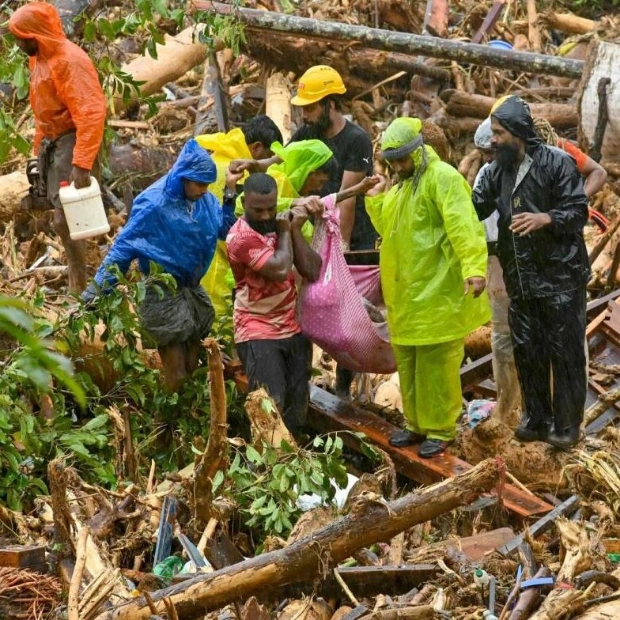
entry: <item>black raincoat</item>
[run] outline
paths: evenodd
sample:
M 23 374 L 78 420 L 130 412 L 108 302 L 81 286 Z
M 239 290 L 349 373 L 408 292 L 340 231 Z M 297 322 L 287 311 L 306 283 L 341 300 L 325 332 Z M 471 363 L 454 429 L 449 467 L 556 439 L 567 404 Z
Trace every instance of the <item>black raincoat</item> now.
M 474 203 L 480 219 L 486 219 L 497 209 L 499 213 L 497 253 L 503 268 L 508 293 L 511 299 L 516 297 L 529 299 L 547 296 L 583 287 L 591 274 L 582 230 L 588 219 L 588 203 L 584 192 L 582 179 L 573 159 L 562 150 L 543 145 L 535 132 L 530 114 L 524 102 L 516 97 L 510 97 L 492 114 L 506 130 L 526 142 L 526 152 L 532 160 L 529 169 L 516 188 L 517 170 L 504 170 L 494 162 L 486 169 L 474 191 Z M 524 212 L 545 212 L 552 217 L 553 223 L 522 238 L 508 230 L 514 214 Z
M 528 105 L 517 97 L 509 97 L 491 115 L 513 135 L 526 141 L 526 156 L 519 170 L 503 168 L 495 162 L 485 170 L 472 196 L 480 219 L 485 219 L 497 209 L 499 213 L 497 253 L 502 266 L 510 302 L 509 319 L 517 369 L 520 381 L 528 427 L 534 430 L 548 430 L 553 423 L 557 434 L 575 432 L 582 420 L 586 393 L 586 361 L 584 348 L 586 319 L 586 283 L 591 273 L 582 231 L 588 217 L 588 205 L 581 177 L 573 159 L 561 150 L 543 145 L 535 132 Z M 513 214 L 525 212 L 549 213 L 553 223 L 523 237 L 509 231 Z M 551 390 L 551 370 L 553 370 L 553 390 Z

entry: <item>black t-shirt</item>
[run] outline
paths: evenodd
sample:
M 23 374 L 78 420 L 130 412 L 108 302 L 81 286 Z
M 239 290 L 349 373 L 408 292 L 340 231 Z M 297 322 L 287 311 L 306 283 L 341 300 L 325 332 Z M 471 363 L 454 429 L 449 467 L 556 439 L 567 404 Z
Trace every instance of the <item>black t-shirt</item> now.
M 325 138 L 309 127 L 305 126 L 300 127 L 291 138 L 291 142 L 312 139 L 318 139 L 324 142 L 332 151 L 338 163 L 338 174 L 324 185 L 321 191 L 322 196 L 339 192 L 344 171 L 363 172 L 367 175 L 373 175 L 373 150 L 370 138 L 366 132 L 358 126 L 346 120 L 345 126 L 337 135 L 331 138 Z M 354 225 L 351 238 L 351 250 L 373 249 L 378 236 L 365 209 L 363 194 L 356 197 L 356 208 Z

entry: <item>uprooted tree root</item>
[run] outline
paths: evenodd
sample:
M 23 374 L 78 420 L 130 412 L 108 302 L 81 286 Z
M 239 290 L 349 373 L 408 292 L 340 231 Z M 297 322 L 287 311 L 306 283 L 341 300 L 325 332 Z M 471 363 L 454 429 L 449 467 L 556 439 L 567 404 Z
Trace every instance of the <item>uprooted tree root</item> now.
M 469 463 L 474 464 L 499 454 L 505 462 L 508 471 L 531 490 L 556 492 L 567 483 L 563 471 L 570 458 L 568 454 L 559 452 L 544 442 L 521 443 L 514 438 L 514 430 L 492 417 L 472 429 L 466 429 L 461 438 L 460 444 L 464 459 Z
M 60 581 L 53 577 L 27 570 L 5 567 L 0 567 L 0 617 L 15 620 L 43 620 L 60 605 L 60 596 L 62 589 Z

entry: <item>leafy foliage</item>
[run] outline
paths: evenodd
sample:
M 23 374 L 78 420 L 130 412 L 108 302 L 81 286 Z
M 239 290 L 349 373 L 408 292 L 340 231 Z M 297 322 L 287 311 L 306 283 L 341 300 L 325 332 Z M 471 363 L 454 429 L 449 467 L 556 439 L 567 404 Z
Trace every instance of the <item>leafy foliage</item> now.
M 144 96 L 140 93 L 141 82 L 134 80 L 132 76 L 123 70 L 117 59 L 119 55 L 114 51 L 120 40 L 131 37 L 139 42 L 142 52 L 157 58 L 157 45 L 165 43 L 165 31 L 177 32 L 185 27 L 196 26 L 196 38 L 209 46 L 214 46 L 217 39 L 221 40 L 238 54 L 241 43 L 245 41 L 243 27 L 235 17 L 219 15 L 212 11 L 188 13 L 185 8 L 185 3 L 173 0 L 137 0 L 118 7 L 109 8 L 92 17 L 80 16 L 82 23 L 82 43 L 88 45 L 88 51 L 99 73 L 110 108 L 114 114 L 114 100 L 119 94 L 125 103 L 134 98 L 140 105 L 147 105 L 149 114 L 155 114 L 156 102 L 161 99 L 162 95 Z M 14 122 L 18 109 L 22 107 L 29 90 L 29 73 L 26 59 L 14 44 L 12 36 L 0 37 L 0 82 L 11 85 L 15 91 L 9 100 L 0 97 L 0 164 L 7 160 L 13 148 L 22 154 L 28 154 L 32 146 L 23 138 L 23 129 Z M 240 0 L 233 0 L 233 8 L 240 6 Z
M 302 512 L 296 501 L 301 495 L 316 494 L 324 504 L 332 504 L 337 489 L 346 487 L 348 481 L 347 472 L 342 453 L 343 441 L 340 435 L 335 434 L 324 437 L 315 437 L 310 446 L 302 449 L 295 448 L 284 441 L 278 449 L 264 442 L 257 448 L 250 445 L 236 449 L 234 457 L 226 474 L 220 471 L 216 474 L 213 484 L 213 493 L 219 492 L 237 503 L 243 524 L 254 532 L 255 537 L 260 543 L 266 535 L 274 532 L 283 536 L 288 535 Z M 376 458 L 376 454 L 369 445 L 365 444 L 368 454 Z

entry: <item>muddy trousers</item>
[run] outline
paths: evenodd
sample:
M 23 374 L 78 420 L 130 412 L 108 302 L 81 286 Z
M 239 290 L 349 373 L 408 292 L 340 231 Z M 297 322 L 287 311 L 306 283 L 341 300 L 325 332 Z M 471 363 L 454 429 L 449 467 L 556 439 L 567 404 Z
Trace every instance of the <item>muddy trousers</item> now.
M 531 429 L 550 428 L 553 423 L 556 432 L 562 433 L 579 427 L 582 422 L 586 397 L 586 357 L 584 346 L 586 323 L 586 293 L 585 288 L 548 297 L 525 300 L 510 299 L 509 318 L 515 360 L 523 400 L 524 418 Z
M 309 397 L 309 383 L 311 372 L 311 345 L 309 340 L 300 334 L 288 338 L 280 339 L 252 340 L 236 344 L 236 348 L 248 378 L 250 391 L 263 387 L 275 401 L 287 428 L 292 432 L 297 432 L 305 427 Z
M 400 381 L 404 413 L 407 428 L 428 438 L 449 441 L 455 438 L 457 422 L 462 412 L 462 399 L 460 375 L 460 368 L 464 355 L 464 338 L 434 345 L 410 346 L 393 345 Z

